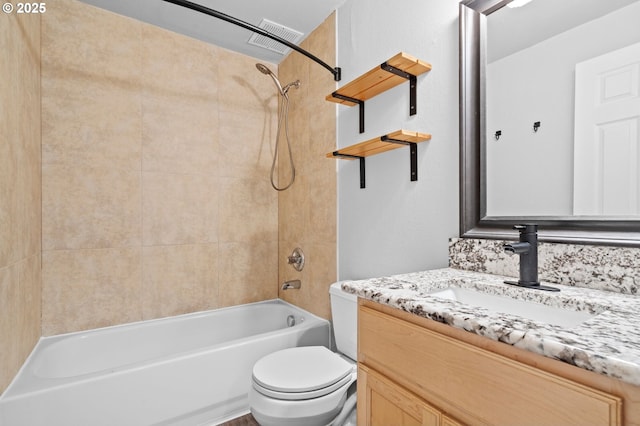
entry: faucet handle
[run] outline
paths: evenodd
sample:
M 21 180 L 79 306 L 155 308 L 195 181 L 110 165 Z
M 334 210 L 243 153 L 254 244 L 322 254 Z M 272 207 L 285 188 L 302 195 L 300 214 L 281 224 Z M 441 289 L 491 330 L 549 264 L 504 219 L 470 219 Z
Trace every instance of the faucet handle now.
M 517 230 L 521 233 L 536 233 L 537 231 L 537 225 L 535 224 L 518 224 L 513 226 L 513 230 Z
M 300 248 L 299 247 L 294 249 L 291 255 L 287 257 L 287 263 L 292 265 L 297 271 L 302 271 L 303 268 L 305 263 L 305 259 L 304 254 Z

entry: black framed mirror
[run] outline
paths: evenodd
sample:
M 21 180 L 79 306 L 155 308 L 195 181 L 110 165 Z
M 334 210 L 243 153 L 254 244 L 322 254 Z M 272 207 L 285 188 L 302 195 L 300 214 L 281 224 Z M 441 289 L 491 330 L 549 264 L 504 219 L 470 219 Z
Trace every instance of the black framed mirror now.
M 486 17 L 507 4 L 512 0 L 462 0 L 460 4 L 460 41 L 459 93 L 460 99 L 460 236 L 467 238 L 498 239 L 514 239 L 517 233 L 511 229 L 515 223 L 535 223 L 539 225 L 539 237 L 541 241 L 553 242 L 626 246 L 640 246 L 640 219 L 632 216 L 487 216 L 487 194 L 486 153 L 487 141 L 485 105 L 486 101 L 485 71 L 487 49 L 486 40 Z

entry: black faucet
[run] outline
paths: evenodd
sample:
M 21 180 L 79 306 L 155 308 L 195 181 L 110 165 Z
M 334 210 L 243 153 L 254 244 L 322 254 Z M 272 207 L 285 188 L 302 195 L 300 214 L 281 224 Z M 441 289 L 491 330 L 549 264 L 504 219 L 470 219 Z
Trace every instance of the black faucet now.
M 538 281 L 538 250 L 537 225 L 533 224 L 524 224 L 520 225 L 515 225 L 514 228 L 520 232 L 519 242 L 512 243 L 503 245 L 504 251 L 509 254 L 519 254 L 519 263 L 520 277 L 518 281 L 505 281 L 506 284 L 515 285 L 528 288 L 550 291 L 561 291 L 557 288 L 543 285 Z

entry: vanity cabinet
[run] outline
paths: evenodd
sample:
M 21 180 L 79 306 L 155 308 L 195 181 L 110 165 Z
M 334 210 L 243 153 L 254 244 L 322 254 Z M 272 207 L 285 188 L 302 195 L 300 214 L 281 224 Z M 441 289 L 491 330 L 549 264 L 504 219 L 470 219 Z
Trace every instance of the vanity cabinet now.
M 540 368 L 545 362 L 514 348 L 508 356 L 491 350 L 494 345 L 509 346 L 386 306 L 360 299 L 358 317 L 358 425 L 452 425 L 622 425 L 623 398 Z
M 407 426 L 461 426 L 461 424 L 452 419 L 414 394 L 375 371 L 360 364 L 358 371 L 358 393 L 362 400 L 358 402 L 358 418 L 359 424 L 374 426 L 400 425 Z

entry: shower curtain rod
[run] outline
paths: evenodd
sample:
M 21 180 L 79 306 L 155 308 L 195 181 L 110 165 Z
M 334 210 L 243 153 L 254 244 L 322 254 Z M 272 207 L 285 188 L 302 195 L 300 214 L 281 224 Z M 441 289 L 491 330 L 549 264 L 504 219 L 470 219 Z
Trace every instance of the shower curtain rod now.
M 341 81 L 341 68 L 337 67 L 334 68 L 329 65 L 317 57 L 296 45 L 278 36 L 256 26 L 226 14 L 186 0 L 163 0 L 163 1 L 174 4 L 221 19 L 230 23 L 244 28 L 281 43 L 294 50 L 304 55 L 324 67 L 332 73 L 335 81 Z

